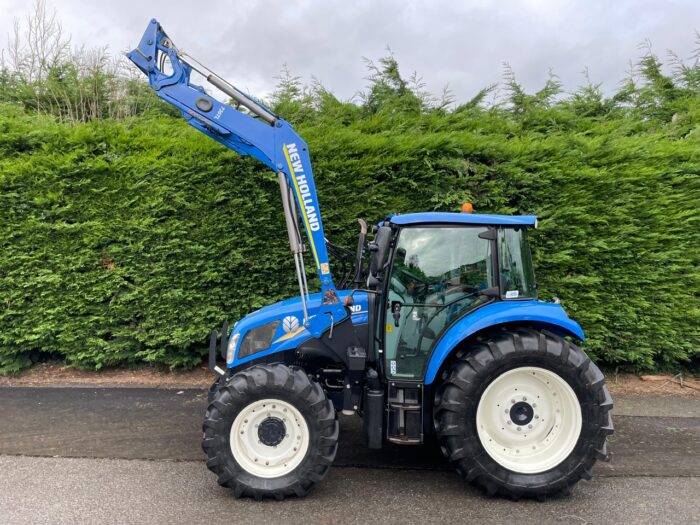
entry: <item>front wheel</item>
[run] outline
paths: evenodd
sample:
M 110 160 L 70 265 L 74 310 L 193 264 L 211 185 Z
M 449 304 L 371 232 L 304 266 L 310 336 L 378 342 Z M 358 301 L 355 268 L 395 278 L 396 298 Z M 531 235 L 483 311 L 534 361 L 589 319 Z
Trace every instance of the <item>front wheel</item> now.
M 461 350 L 452 366 L 445 372 L 435 400 L 435 423 L 442 450 L 463 477 L 484 487 L 489 494 L 499 493 L 513 497 L 532 496 L 540 498 L 566 492 L 581 479 L 590 479 L 593 463 L 607 455 L 606 438 L 613 430 L 610 414 L 612 400 L 605 386 L 602 373 L 578 347 L 549 332 L 526 329 L 499 332 L 474 342 Z
M 236 374 L 222 383 L 216 391 L 207 411 L 203 425 L 204 435 L 202 446 L 208 457 L 207 467 L 218 475 L 219 484 L 233 489 L 236 496 L 248 496 L 260 499 L 267 497 L 282 499 L 291 495 L 304 496 L 326 475 L 336 455 L 339 430 L 334 408 L 319 384 L 311 380 L 302 369 L 278 365 L 257 365 Z
M 226 380 L 226 376 L 219 376 L 212 384 L 209 388 L 207 394 L 208 403 L 211 403 L 216 397 L 218 393 L 219 388 L 224 384 Z

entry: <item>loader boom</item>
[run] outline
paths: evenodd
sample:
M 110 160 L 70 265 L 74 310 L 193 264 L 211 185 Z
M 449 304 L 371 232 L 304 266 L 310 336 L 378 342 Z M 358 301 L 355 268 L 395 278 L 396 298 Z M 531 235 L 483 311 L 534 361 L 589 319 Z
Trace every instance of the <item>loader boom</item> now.
M 295 262 L 306 323 L 308 317 L 306 306 L 308 292 L 302 254 L 303 246 L 300 234 L 298 215 L 306 232 L 315 267 L 320 279 L 325 305 L 338 304 L 336 288 L 331 274 L 319 204 L 307 145 L 289 124 L 262 104 L 236 88 L 193 58 L 176 47 L 154 18 L 149 24 L 137 48 L 126 55 L 147 76 L 150 84 L 160 98 L 179 109 L 188 123 L 203 133 L 241 155 L 249 155 L 261 161 L 278 174 L 286 225 Z M 203 75 L 210 83 L 230 97 L 237 107 L 222 102 L 206 93 L 203 87 L 194 84 L 189 80 L 193 70 Z M 173 72 L 164 71 L 168 60 Z

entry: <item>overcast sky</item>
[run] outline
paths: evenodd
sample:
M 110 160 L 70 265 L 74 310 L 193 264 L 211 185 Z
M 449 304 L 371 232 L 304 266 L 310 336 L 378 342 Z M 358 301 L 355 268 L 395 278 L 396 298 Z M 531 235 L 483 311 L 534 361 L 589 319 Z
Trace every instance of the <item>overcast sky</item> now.
M 550 67 L 569 90 L 585 82 L 581 71 L 587 66 L 592 82 L 601 82 L 607 92 L 613 91 L 629 68 L 629 61 L 639 56 L 638 44 L 649 38 L 655 52 L 665 57 L 668 48 L 687 58 L 697 46 L 694 30 L 700 29 L 700 0 L 577 0 L 486 0 L 480 1 L 336 0 L 154 0 L 47 0 L 48 9 L 55 9 L 65 29 L 72 34 L 74 43 L 93 47 L 107 45 L 114 54 L 135 47 L 150 18 L 156 17 L 177 45 L 233 83 L 260 97 L 272 91 L 283 63 L 307 82 L 313 76 L 344 100 L 365 87 L 367 73 L 362 57 L 378 59 L 390 45 L 405 76 L 415 71 L 424 78 L 428 89 L 438 95 L 447 84 L 458 101 L 468 100 L 484 86 L 502 80 L 503 62 L 510 63 L 519 81 L 530 91 L 542 87 Z M 0 46 L 5 47 L 13 18 L 26 16 L 30 0 L 0 0 Z

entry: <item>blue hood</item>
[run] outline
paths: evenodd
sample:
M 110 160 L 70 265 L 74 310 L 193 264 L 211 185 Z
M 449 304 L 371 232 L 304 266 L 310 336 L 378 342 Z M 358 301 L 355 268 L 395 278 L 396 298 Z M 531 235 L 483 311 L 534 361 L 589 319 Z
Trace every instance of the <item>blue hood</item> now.
M 303 311 L 300 297 L 293 297 L 264 307 L 246 316 L 234 325 L 230 337 L 240 334 L 233 362 L 226 365 L 230 368 L 254 359 L 277 352 L 295 348 L 298 344 L 312 336 L 303 325 Z M 280 321 L 272 338 L 272 343 L 268 349 L 240 359 L 238 357 L 238 350 L 242 341 L 249 330 L 265 325 L 275 321 Z M 352 312 L 351 319 L 354 324 L 368 323 L 368 302 L 366 293 L 357 291 L 353 295 L 353 304 L 350 308 Z M 307 304 L 308 315 L 311 319 L 321 307 L 322 293 L 310 294 Z M 337 294 L 342 305 L 352 291 L 341 289 Z

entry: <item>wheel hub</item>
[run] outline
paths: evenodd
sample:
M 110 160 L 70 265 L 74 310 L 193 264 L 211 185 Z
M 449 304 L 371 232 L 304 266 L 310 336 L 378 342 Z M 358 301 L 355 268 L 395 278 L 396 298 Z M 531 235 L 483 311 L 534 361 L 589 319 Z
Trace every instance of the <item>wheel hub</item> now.
M 290 403 L 277 399 L 262 399 L 245 406 L 235 418 L 231 427 L 229 443 L 235 460 L 246 472 L 262 478 L 276 478 L 287 474 L 296 468 L 303 460 L 308 450 L 310 441 L 309 427 L 304 417 L 298 409 Z
M 511 421 L 517 425 L 522 426 L 529 424 L 533 419 L 534 415 L 534 411 L 533 407 L 528 402 L 520 401 L 513 405 L 510 410 L 509 414 Z
M 268 417 L 260 423 L 258 429 L 258 436 L 263 445 L 274 447 L 280 444 L 284 438 L 286 433 L 286 427 L 283 421 L 276 417 Z
M 582 425 L 581 408 L 576 395 L 566 381 L 557 374 L 549 370 L 536 367 L 520 367 L 505 372 L 492 381 L 481 396 L 477 409 L 477 430 L 482 446 L 497 463 L 513 471 L 523 473 L 536 473 L 545 471 L 561 463 L 572 451 L 579 437 Z

